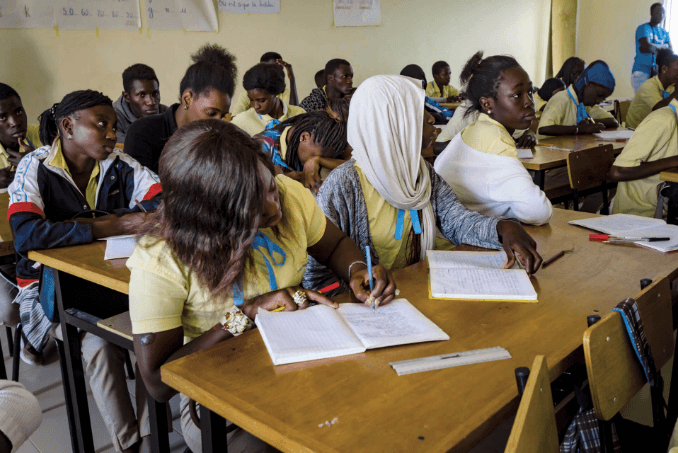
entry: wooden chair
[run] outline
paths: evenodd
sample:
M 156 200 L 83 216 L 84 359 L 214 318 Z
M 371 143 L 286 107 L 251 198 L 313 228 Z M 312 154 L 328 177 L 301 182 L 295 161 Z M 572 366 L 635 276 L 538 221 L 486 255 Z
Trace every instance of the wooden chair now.
M 591 194 L 597 192 L 601 192 L 603 199 L 603 207 L 600 213 L 609 214 L 609 209 L 608 190 L 611 186 L 608 182 L 608 174 L 615 159 L 613 145 L 605 145 L 576 152 L 572 152 L 567 155 L 567 165 L 570 183 L 572 191 L 571 197 L 572 198 L 575 212 L 579 210 L 579 206 L 578 202 L 579 196 Z
M 559 451 L 559 443 L 550 382 L 546 360 L 544 356 L 536 356 L 521 401 L 505 451 L 506 453 L 541 452 L 546 453 Z
M 611 442 L 609 423 L 619 412 L 643 387 L 646 383 L 643 370 L 629 340 L 627 331 L 621 316 L 618 312 L 612 312 L 586 330 L 583 340 L 583 344 L 590 389 L 596 416 L 601 422 L 601 437 L 608 446 Z M 674 350 L 670 281 L 669 277 L 663 277 L 649 285 L 635 297 L 640 312 L 647 341 L 651 348 L 657 370 L 667 363 Z M 637 440 L 647 442 L 660 439 L 662 435 L 655 430 L 652 435 Z M 628 430 L 617 428 L 621 440 Z M 646 451 L 654 451 L 646 444 L 642 449 Z M 655 425 L 659 424 L 659 420 L 655 420 Z M 640 451 L 632 448 L 628 451 Z M 657 400 L 652 404 L 660 404 Z
M 614 100 L 614 116 L 617 120 L 620 126 L 624 123 L 629 108 L 632 100 Z

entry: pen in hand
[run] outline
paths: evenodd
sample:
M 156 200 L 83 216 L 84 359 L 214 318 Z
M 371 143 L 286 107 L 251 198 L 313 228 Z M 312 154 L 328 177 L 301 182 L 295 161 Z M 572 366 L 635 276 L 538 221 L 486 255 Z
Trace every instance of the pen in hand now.
M 366 256 L 366 260 L 368 271 L 369 282 L 370 290 L 371 294 L 373 290 L 373 277 L 372 272 L 371 255 L 369 246 L 365 246 Z M 376 301 L 370 293 L 370 298 L 372 298 L 371 306 L 372 310 L 376 310 Z

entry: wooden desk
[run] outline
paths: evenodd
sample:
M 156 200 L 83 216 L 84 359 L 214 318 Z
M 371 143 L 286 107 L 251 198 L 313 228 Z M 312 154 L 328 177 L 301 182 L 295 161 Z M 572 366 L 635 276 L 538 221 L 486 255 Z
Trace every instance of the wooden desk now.
M 660 180 L 669 182 L 678 183 L 678 169 L 674 169 L 670 170 L 664 171 L 660 173 Z
M 449 109 L 454 110 L 458 108 L 462 103 L 463 102 L 455 102 L 451 103 L 438 103 L 442 106 Z
M 678 255 L 665 255 L 637 247 L 607 245 L 588 241 L 588 230 L 568 225 L 567 220 L 591 217 L 591 214 L 555 209 L 551 225 L 526 228 L 537 242 L 540 253 L 546 258 L 573 245 L 576 251 L 537 273 L 533 281 L 539 296 L 539 303 L 454 302 L 428 299 L 428 275 L 426 263 L 422 263 L 395 273 L 402 296 L 451 336 L 447 341 L 380 349 L 345 357 L 274 367 L 261 338 L 256 330 L 162 366 L 162 381 L 283 451 L 306 452 L 400 451 L 468 451 L 517 409 L 518 400 L 514 374 L 515 367 L 530 366 L 536 354 L 547 356 L 550 379 L 554 379 L 575 362 L 583 362 L 582 339 L 587 326 L 586 316 L 598 311 L 602 315 L 609 312 L 620 300 L 638 293 L 640 278 L 651 278 L 678 270 Z M 506 347 L 513 359 L 398 377 L 388 362 L 446 353 L 485 348 L 495 346 Z M 318 427 L 336 417 L 339 421 L 330 427 Z

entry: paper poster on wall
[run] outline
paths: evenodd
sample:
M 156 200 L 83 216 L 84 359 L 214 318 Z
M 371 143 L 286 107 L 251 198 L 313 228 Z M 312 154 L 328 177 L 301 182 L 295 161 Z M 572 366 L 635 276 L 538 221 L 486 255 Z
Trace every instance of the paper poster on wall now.
M 231 13 L 241 13 L 264 14 L 275 14 L 280 13 L 280 0 L 251 0 L 247 1 L 239 0 L 218 0 L 218 8 L 220 12 Z
M 124 30 L 137 31 L 141 26 L 140 10 L 138 0 L 57 0 L 52 2 L 54 6 L 55 23 L 62 29 L 81 30 L 92 30 L 96 29 L 109 30 Z
M 336 26 L 369 26 L 380 25 L 381 21 L 381 15 L 380 0 L 334 0 L 334 22 Z
M 152 30 L 175 30 L 198 31 L 209 31 L 214 32 L 218 31 L 218 25 L 216 11 L 212 0 L 145 0 L 146 8 L 144 12 L 147 19 L 148 27 Z
M 52 28 L 54 21 L 53 6 L 49 0 L 0 0 L 0 28 Z

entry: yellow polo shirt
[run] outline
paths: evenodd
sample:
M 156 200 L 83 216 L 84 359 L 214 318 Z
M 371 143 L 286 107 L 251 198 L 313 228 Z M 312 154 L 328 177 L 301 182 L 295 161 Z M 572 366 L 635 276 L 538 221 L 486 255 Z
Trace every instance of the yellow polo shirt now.
M 539 95 L 539 94 L 535 92 L 533 96 L 535 104 L 535 109 L 537 113 L 537 115 L 541 115 L 541 110 L 547 103 L 547 101 L 543 100 Z
M 642 121 L 621 153 L 615 160 L 614 165 L 620 167 L 635 167 L 640 166 L 642 162 L 650 162 L 678 155 L 678 123 L 674 110 L 667 106 L 651 113 Z M 657 201 L 657 187 L 660 183 L 659 173 L 652 176 L 639 180 L 619 182 L 614 203 L 613 213 L 622 213 L 653 217 L 655 212 Z M 678 101 L 674 99 L 670 104 L 678 109 Z
M 35 149 L 39 148 L 42 144 L 39 137 L 39 125 L 28 125 L 27 128 L 26 138 L 32 143 Z M 11 165 L 8 160 L 10 156 L 1 143 L 0 145 L 0 168 L 5 168 Z
M 247 91 L 243 89 L 239 94 L 237 102 L 233 105 L 231 107 L 230 111 L 233 117 L 251 108 L 251 104 L 248 95 Z M 287 84 L 285 91 L 277 96 L 287 104 L 289 104 L 290 100 L 290 92 Z
M 633 99 L 628 109 L 626 117 L 627 127 L 633 128 L 637 128 L 646 116 L 650 114 L 654 105 L 663 100 L 663 94 L 664 88 L 657 75 L 647 80 L 640 86 Z M 665 90 L 670 94 L 674 92 L 675 87 L 671 86 Z
M 188 265 L 178 259 L 166 241 L 143 237 L 126 263 L 131 272 L 129 291 L 129 302 L 133 333 L 161 332 L 183 326 L 185 344 L 216 325 L 233 304 L 233 295 L 215 298 Z M 310 192 L 297 182 L 283 175 L 276 176 L 282 205 L 283 218 L 278 225 L 278 235 L 270 227 L 260 230 L 286 253 L 284 264 L 277 266 L 274 259 L 280 264 L 283 258 L 275 251 L 272 256 L 267 250 L 263 252 L 271 264 L 276 278 L 278 289 L 300 285 L 308 258 L 307 248 L 319 242 L 324 234 L 327 220 Z M 261 252 L 253 250 L 254 266 L 246 268 L 243 283 L 243 292 L 245 300 L 271 291 L 267 268 Z
M 549 100 L 541 116 L 539 124 L 539 128 L 553 125 L 568 126 L 572 126 L 576 125 L 576 113 L 577 107 L 568 94 L 568 90 L 577 102 L 579 102 L 575 89 L 570 86 L 568 89 L 557 93 Z M 587 106 L 586 110 L 593 119 L 613 118 L 612 114 L 606 111 L 598 105 Z M 552 136 L 547 135 L 537 134 L 537 140 L 544 139 Z
M 481 113 L 478 117 L 477 121 L 467 126 L 462 130 L 461 135 L 462 140 L 469 146 L 479 151 L 484 153 L 518 158 L 516 145 L 514 139 L 508 132 L 503 125 L 493 119 L 485 113 Z
M 96 199 L 98 184 L 98 177 L 100 172 L 99 165 L 99 161 L 96 161 L 91 173 L 86 190 L 85 197 L 90 209 L 96 209 Z M 52 159 L 47 163 L 50 165 L 64 170 L 72 177 L 72 175 L 64 158 L 61 147 L 61 139 L 59 139 L 56 144 L 57 148 L 56 152 Z
M 443 87 L 443 93 L 441 94 L 439 87 L 435 84 L 435 80 L 427 84 L 425 92 L 426 96 L 433 98 L 446 98 L 454 96 L 459 96 L 459 90 L 451 85 L 447 85 Z
M 241 128 L 251 136 L 255 135 L 264 131 L 266 126 L 273 118 L 268 115 L 261 115 L 257 114 L 254 108 L 250 108 L 232 119 L 231 123 Z M 293 117 L 306 112 L 302 107 L 288 105 L 283 101 L 283 115 L 278 120 L 282 122 L 289 118 Z

